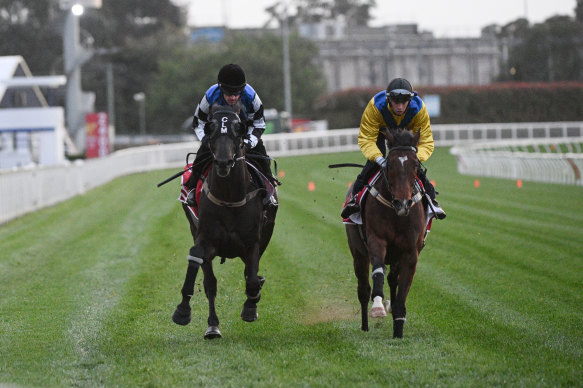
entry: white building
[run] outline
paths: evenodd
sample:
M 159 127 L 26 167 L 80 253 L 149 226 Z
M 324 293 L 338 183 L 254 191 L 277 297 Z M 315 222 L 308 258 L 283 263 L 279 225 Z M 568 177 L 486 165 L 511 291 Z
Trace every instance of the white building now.
M 396 77 L 403 77 L 409 79 L 415 87 L 424 86 L 480 85 L 491 83 L 499 74 L 502 52 L 499 41 L 494 34 L 483 33 L 480 38 L 435 38 L 431 32 L 419 32 L 416 24 L 394 25 L 373 28 L 369 27 L 343 27 L 335 25 L 303 25 L 299 30 L 301 35 L 314 41 L 319 49 L 319 60 L 326 78 L 329 92 L 333 92 L 356 87 L 365 87 L 386 86 L 390 80 Z

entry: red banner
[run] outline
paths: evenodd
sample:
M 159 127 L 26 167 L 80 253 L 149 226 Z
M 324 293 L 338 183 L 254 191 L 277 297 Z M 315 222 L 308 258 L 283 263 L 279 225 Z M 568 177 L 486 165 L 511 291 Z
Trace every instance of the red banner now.
M 96 113 L 91 113 L 86 115 L 86 158 L 93 158 L 107 156 L 110 152 L 110 147 L 108 127 L 108 115 L 104 112 L 98 112 Z

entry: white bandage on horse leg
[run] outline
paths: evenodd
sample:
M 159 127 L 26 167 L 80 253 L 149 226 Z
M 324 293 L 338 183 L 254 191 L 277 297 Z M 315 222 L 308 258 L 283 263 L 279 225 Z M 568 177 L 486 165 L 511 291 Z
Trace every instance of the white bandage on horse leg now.
M 188 261 L 192 261 L 198 263 L 199 265 L 203 263 L 203 259 L 201 258 L 189 255 L 187 257 Z
M 385 272 L 383 268 L 384 267 L 379 267 L 373 271 L 371 275 L 372 278 L 375 274 L 379 273 L 382 273 L 384 277 Z

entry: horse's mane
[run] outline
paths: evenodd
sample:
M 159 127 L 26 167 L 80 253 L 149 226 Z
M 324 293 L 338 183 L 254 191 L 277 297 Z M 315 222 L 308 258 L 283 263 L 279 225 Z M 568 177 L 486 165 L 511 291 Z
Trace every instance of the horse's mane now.
M 412 131 L 406 130 L 400 130 L 395 134 L 394 138 L 394 142 L 393 146 L 416 146 L 416 144 L 414 144 L 413 135 Z
M 396 129 L 386 129 L 386 132 L 381 131 L 387 138 L 389 142 L 390 147 L 409 147 L 411 146 L 416 147 L 417 145 L 419 133 L 415 133 L 412 131 L 402 128 L 398 128 Z
M 242 102 L 238 101 L 233 105 L 219 105 L 218 103 L 214 103 L 211 107 L 209 111 L 209 116 L 212 116 L 211 117 L 215 114 L 219 112 L 233 112 L 231 113 L 239 114 L 239 113 L 241 109 L 241 103 Z

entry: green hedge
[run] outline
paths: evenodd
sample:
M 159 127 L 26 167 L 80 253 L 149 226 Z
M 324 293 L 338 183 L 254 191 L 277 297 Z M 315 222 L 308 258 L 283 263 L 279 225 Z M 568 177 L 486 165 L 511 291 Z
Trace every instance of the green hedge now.
M 439 95 L 441 99 L 441 116 L 430 119 L 436 124 L 510 122 L 583 121 L 583 83 L 571 82 L 559 82 L 557 83 L 499 83 L 483 86 L 445 87 L 424 87 L 417 89 L 421 98 L 425 95 Z M 384 88 L 364 88 L 352 89 L 324 96 L 318 102 L 314 111 L 314 117 L 328 120 L 329 129 L 358 127 L 365 107 L 373 95 Z

